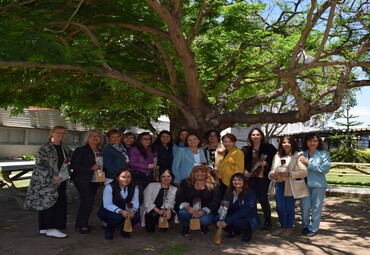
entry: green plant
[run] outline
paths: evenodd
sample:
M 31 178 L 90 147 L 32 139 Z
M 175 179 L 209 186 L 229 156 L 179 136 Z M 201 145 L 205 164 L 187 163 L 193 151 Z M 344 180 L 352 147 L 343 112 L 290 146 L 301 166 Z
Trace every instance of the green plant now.
M 28 161 L 32 161 L 36 160 L 36 157 L 33 155 L 27 154 L 25 155 L 24 156 L 23 154 L 22 159 Z
M 330 150 L 331 158 L 332 162 L 343 162 L 362 163 L 366 163 L 370 162 L 370 154 L 360 149 L 356 149 L 352 147 L 340 146 L 339 148 Z

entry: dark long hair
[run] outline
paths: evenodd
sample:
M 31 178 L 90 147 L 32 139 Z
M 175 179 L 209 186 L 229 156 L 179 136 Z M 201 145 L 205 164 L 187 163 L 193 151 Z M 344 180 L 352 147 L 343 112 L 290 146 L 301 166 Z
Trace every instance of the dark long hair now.
M 212 130 L 208 130 L 205 134 L 205 137 L 207 141 L 208 144 L 208 140 L 210 136 L 214 133 L 217 137 L 218 142 L 220 142 L 221 138 L 220 140 L 220 133 L 219 131 L 215 129 L 210 129 Z
M 173 139 L 172 135 L 169 131 L 165 130 L 163 130 L 161 131 L 160 132 L 155 140 L 152 144 L 152 145 L 157 146 L 162 146 L 162 143 L 160 139 L 161 139 L 162 135 L 166 134 L 170 136 L 170 140 L 167 147 L 172 148 L 173 144 Z
M 242 173 L 236 173 L 231 177 L 229 185 L 226 192 L 227 192 L 227 196 L 229 201 L 233 201 L 233 192 L 234 188 L 232 182 L 233 184 L 233 179 L 236 178 L 240 179 L 243 181 L 243 185 L 242 190 L 238 195 L 238 199 L 242 199 L 249 190 L 248 181 L 247 177 Z
M 113 192 L 114 197 L 120 197 L 120 194 L 121 188 L 117 179 L 119 175 L 126 171 L 131 175 L 131 180 L 128 186 L 128 194 L 130 194 L 133 196 L 135 191 L 136 185 L 134 181 L 130 172 L 128 169 L 124 169 L 120 170 L 116 176 L 116 177 L 111 184 Z
M 306 135 L 306 136 L 302 145 L 302 149 L 304 150 L 308 150 L 307 142 L 312 139 L 315 138 L 319 139 L 318 140 L 318 145 L 317 150 L 324 150 L 324 146 L 323 142 L 317 133 L 314 133 L 310 134 Z
M 152 142 L 152 138 L 149 132 L 143 132 L 138 135 L 138 136 L 134 146 L 138 149 L 139 153 L 146 159 L 148 158 L 148 153 L 146 148 L 142 145 L 141 141 L 144 136 L 149 136 Z M 149 145 L 148 149 L 151 149 Z
M 184 128 L 180 130 L 179 129 L 176 139 L 175 144 L 178 145 L 179 145 L 180 141 L 181 141 L 179 137 L 181 132 L 185 132 L 184 131 L 188 133 L 189 135 L 189 130 L 185 128 Z
M 260 133 L 261 137 L 261 144 L 266 143 L 265 136 L 263 132 L 260 128 L 256 127 L 255 127 L 251 129 L 248 134 L 247 138 L 247 142 L 249 142 L 251 146 L 253 146 L 253 142 L 251 138 L 251 136 L 254 131 L 258 131 Z
M 288 140 L 291 145 L 291 151 L 292 155 L 296 152 L 300 151 L 299 150 L 296 140 L 291 136 L 284 136 L 280 141 L 278 147 L 278 155 L 281 157 L 286 156 L 285 154 L 285 150 L 283 149 L 282 144 L 284 140 Z

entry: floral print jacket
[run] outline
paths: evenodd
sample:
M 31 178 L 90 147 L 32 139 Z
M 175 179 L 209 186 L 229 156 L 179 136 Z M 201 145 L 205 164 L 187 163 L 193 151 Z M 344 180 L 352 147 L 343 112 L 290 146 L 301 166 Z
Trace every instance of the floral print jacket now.
M 24 209 L 35 210 L 44 210 L 51 207 L 58 199 L 58 184 L 52 182 L 53 177 L 58 175 L 59 171 L 58 166 L 58 158 L 56 149 L 52 143 L 47 143 L 42 146 L 38 151 L 36 155 L 36 162 L 33 171 L 30 183 L 25 200 L 24 205 Z M 62 146 L 68 160 L 71 156 L 71 151 L 68 147 Z

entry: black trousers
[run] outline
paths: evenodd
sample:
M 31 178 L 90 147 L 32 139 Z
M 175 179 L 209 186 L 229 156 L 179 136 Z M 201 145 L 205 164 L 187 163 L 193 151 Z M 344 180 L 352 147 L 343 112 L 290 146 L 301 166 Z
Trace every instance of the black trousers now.
M 156 212 L 154 210 L 150 210 L 152 211 L 145 213 L 145 228 L 150 231 L 154 231 L 155 229 L 155 227 L 158 223 L 160 215 Z M 172 211 L 171 218 L 168 220 L 171 221 L 174 216 L 174 214 Z
M 86 227 L 88 227 L 88 221 L 94 205 L 95 199 L 95 195 L 96 195 L 99 184 L 94 182 L 86 183 L 74 182 L 74 184 L 78 191 L 80 195 L 80 206 L 76 217 L 75 226 L 76 229 Z
M 270 182 L 270 180 L 266 178 L 251 177 L 250 179 L 249 177 L 248 184 L 249 186 L 256 194 L 258 202 L 261 204 L 262 209 L 265 219 L 270 218 L 271 218 L 271 209 L 268 197 L 268 190 Z
M 246 221 L 248 220 L 242 220 L 244 221 L 239 221 L 229 225 L 225 227 L 226 232 L 231 233 L 240 233 L 244 236 L 251 238 L 252 234 L 252 228 L 248 222 Z
M 148 186 L 148 184 L 154 181 L 153 174 L 154 173 L 146 173 L 136 170 L 132 170 L 130 171 L 131 173 L 132 179 L 139 189 L 139 201 L 140 205 L 142 204 L 143 200 L 143 193 L 144 189 Z
M 224 197 L 224 193 L 225 194 L 228 187 L 227 185 L 223 183 L 221 179 L 219 179 L 219 188 L 221 192 L 221 197 Z
M 65 229 L 66 227 L 67 213 L 67 207 L 66 184 L 66 180 L 59 185 L 58 190 L 58 198 L 55 204 L 49 208 L 48 208 L 44 210 L 38 211 L 39 230 L 50 229 Z

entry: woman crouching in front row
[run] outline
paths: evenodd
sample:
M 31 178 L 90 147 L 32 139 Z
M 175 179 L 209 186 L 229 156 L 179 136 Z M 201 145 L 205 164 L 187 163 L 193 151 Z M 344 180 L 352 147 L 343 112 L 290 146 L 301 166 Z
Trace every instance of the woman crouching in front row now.
M 251 240 L 252 236 L 252 231 L 260 225 L 261 223 L 257 210 L 256 194 L 248 187 L 248 181 L 246 177 L 243 173 L 235 173 L 231 178 L 230 183 L 226 192 L 224 196 L 224 201 L 228 201 L 228 206 L 227 213 L 225 219 L 220 220 L 219 216 L 216 216 L 215 219 L 217 227 L 225 229 L 228 234 L 225 236 L 228 238 L 233 238 L 237 234 L 242 233 L 242 242 L 247 242 Z
M 183 237 L 189 236 L 191 218 L 198 219 L 200 224 L 201 232 L 206 235 L 209 232 L 208 227 L 212 222 L 212 220 L 220 204 L 221 194 L 219 187 L 208 169 L 205 165 L 197 165 L 192 170 L 190 176 L 182 181 L 180 186 L 177 191 L 176 198 L 176 202 L 179 207 L 179 212 L 178 217 L 183 227 L 181 233 Z
M 140 221 L 140 216 L 138 212 L 139 204 L 139 190 L 137 186 L 131 181 L 131 173 L 127 170 L 121 170 L 118 174 L 115 180 L 111 183 L 105 186 L 103 196 L 103 204 L 100 208 L 98 212 L 98 217 L 103 221 L 107 223 L 105 230 L 105 239 L 112 240 L 114 232 L 117 227 L 121 227 L 121 233 L 122 237 L 126 238 L 130 238 L 130 233 L 123 231 L 123 223 L 128 217 L 131 221 L 132 227 Z

